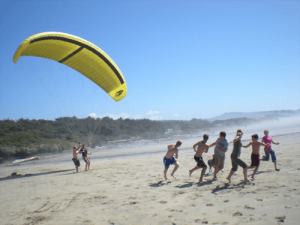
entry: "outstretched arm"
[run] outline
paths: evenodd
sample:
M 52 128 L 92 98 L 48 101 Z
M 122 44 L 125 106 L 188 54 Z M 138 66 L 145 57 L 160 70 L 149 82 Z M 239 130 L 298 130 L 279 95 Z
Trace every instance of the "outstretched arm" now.
M 76 148 L 76 152 L 77 151 L 80 149 L 81 145 L 79 142 L 79 146 Z
M 208 146 L 211 147 L 217 144 L 216 143 L 216 142 L 213 143 Z
M 253 142 L 250 142 L 246 145 L 242 145 L 242 147 L 247 148 L 253 144 Z
M 279 145 L 279 142 L 274 142 L 272 139 L 272 143 L 278 145 Z
M 262 146 L 269 147 L 269 143 L 265 144 L 265 143 L 260 142 L 258 143 Z

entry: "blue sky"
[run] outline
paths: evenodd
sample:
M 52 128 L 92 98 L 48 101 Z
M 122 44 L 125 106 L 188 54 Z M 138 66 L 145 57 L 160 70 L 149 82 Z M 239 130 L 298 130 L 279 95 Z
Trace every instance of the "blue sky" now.
M 130 118 L 144 118 L 166 120 L 189 120 L 193 118 L 205 119 L 220 115 L 226 112 L 247 112 L 290 109 L 295 110 L 300 108 L 300 1 L 259 0 L 255 1 L 157 0 L 150 1 L 136 0 L 85 1 L 67 0 L 56 1 L 40 0 L 0 0 L 0 119 L 53 119 L 65 116 L 87 117 L 88 115 Z M 58 31 L 78 36 L 92 42 L 107 53 L 119 67 L 125 78 L 128 90 L 127 96 L 120 102 L 115 102 L 90 81 L 66 66 L 51 61 L 32 57 L 22 57 L 15 65 L 12 61 L 13 55 L 20 43 L 31 35 L 48 31 Z

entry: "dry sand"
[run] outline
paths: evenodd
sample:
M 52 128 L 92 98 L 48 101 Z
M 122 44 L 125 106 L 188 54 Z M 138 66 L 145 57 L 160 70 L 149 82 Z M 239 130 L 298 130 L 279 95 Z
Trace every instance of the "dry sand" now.
M 91 158 L 91 171 L 84 172 L 84 163 L 82 159 L 79 173 L 76 173 L 71 158 L 71 153 L 54 156 L 42 156 L 41 160 L 23 163 L 18 166 L 1 165 L 0 191 L 1 205 L 0 224 L 283 224 L 299 224 L 300 214 L 300 162 L 300 132 L 291 135 L 273 136 L 274 141 L 279 141 L 280 145 L 274 147 L 278 161 L 279 172 L 274 171 L 273 162 L 262 162 L 253 185 L 247 185 L 242 182 L 242 171 L 241 167 L 232 178 L 232 183 L 228 184 L 226 178 L 231 167 L 230 155 L 232 148 L 231 143 L 226 156 L 224 171 L 218 174 L 218 180 L 212 180 L 212 174 L 206 174 L 204 178 L 209 181 L 202 183 L 197 183 L 200 175 L 200 170 L 194 172 L 190 178 L 187 171 L 196 165 L 193 158 L 192 140 L 186 141 L 179 153 L 179 162 L 181 166 L 176 173 L 177 179 L 172 178 L 170 174 L 173 166 L 168 170 L 169 180 L 164 182 L 163 175 L 163 157 L 167 146 L 163 143 L 154 145 L 153 153 L 136 154 L 118 157 L 111 157 L 115 155 L 125 154 L 126 149 L 95 151 Z M 246 163 L 250 163 L 251 148 L 243 149 L 241 157 Z M 213 148 L 203 156 L 206 162 L 212 156 Z M 8 177 L 12 172 L 19 172 L 24 176 Z M 136 149 L 130 148 L 130 153 L 143 152 L 140 148 Z M 246 135 L 244 135 L 243 145 L 248 143 Z M 208 143 L 215 141 L 213 136 Z M 150 152 L 150 146 L 144 152 Z M 232 141 L 232 136 L 227 140 Z

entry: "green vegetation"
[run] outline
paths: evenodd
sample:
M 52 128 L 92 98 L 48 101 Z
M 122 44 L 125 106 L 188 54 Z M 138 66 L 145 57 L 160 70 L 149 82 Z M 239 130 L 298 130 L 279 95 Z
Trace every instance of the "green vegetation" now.
M 166 134 L 166 129 L 172 129 L 175 133 L 184 134 L 190 134 L 209 130 L 213 130 L 220 126 L 224 127 L 250 124 L 258 121 L 254 119 L 244 118 L 240 118 L 210 122 L 206 120 L 197 119 L 193 119 L 189 121 L 174 120 L 164 121 L 154 121 L 146 119 L 140 119 L 136 120 L 130 119 L 121 119 L 114 120 L 108 117 L 94 119 L 90 117 L 83 119 L 79 119 L 75 117 L 64 117 L 58 118 L 54 121 L 41 119 L 39 120 L 20 119 L 16 121 L 7 119 L 0 121 L 0 158 L 16 157 L 20 158 L 27 157 L 34 154 L 41 153 L 53 153 L 72 148 L 78 142 L 85 142 L 92 146 L 101 146 L 106 144 L 106 142 L 124 139 L 130 139 L 134 140 L 141 139 L 153 139 L 166 137 L 171 134 Z

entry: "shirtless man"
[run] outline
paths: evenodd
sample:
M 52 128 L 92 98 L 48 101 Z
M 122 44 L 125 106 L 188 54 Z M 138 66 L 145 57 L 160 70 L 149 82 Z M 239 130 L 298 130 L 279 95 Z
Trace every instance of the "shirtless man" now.
M 196 170 L 203 168 L 201 172 L 200 179 L 199 177 L 199 182 L 201 182 L 203 181 L 203 177 L 207 168 L 207 166 L 203 160 L 202 156 L 203 152 L 207 153 L 209 148 L 209 147 L 206 143 L 209 138 L 210 137 L 206 134 L 203 135 L 203 140 L 198 142 L 192 146 L 194 147 L 193 148 L 196 153 L 194 156 L 194 158 L 197 164 L 193 169 L 189 170 L 189 176 Z M 196 149 L 197 146 L 197 151 Z
M 167 171 L 169 167 L 169 166 L 174 164 L 175 166 L 171 174 L 172 177 L 177 178 L 174 175 L 174 174 L 179 167 L 179 165 L 177 161 L 178 157 L 178 147 L 180 147 L 182 143 L 181 141 L 177 141 L 175 145 L 168 145 L 168 150 L 164 158 L 163 157 L 164 168 L 165 166 L 164 175 L 165 180 L 167 180 Z
M 251 166 L 247 167 L 250 168 L 255 168 L 251 177 L 254 181 L 254 176 L 256 173 L 258 169 L 260 162 L 260 155 L 259 157 L 260 146 L 263 146 L 268 147 L 269 145 L 270 144 L 265 144 L 261 142 L 258 142 L 258 135 L 256 134 L 254 134 L 250 137 L 252 137 L 252 142 L 248 142 L 250 143 L 242 147 L 246 148 L 252 145 L 251 163 Z
M 78 147 L 74 146 L 76 147 L 73 147 L 73 157 L 72 159 L 76 168 L 77 174 L 78 172 L 78 167 L 80 166 L 80 162 L 78 158 L 78 152 L 80 151 L 78 151 L 81 146 L 80 142 Z
M 213 159 L 214 157 L 214 163 L 215 167 L 214 170 L 214 174 L 213 179 L 217 179 L 217 173 L 224 167 L 225 155 L 226 151 L 227 153 L 228 146 L 229 144 L 227 139 L 226 138 L 226 132 L 222 131 L 221 133 L 220 131 L 219 138 L 216 140 L 217 141 L 208 146 L 211 147 L 215 145 L 216 145 L 215 149 L 214 150 L 214 154 Z

